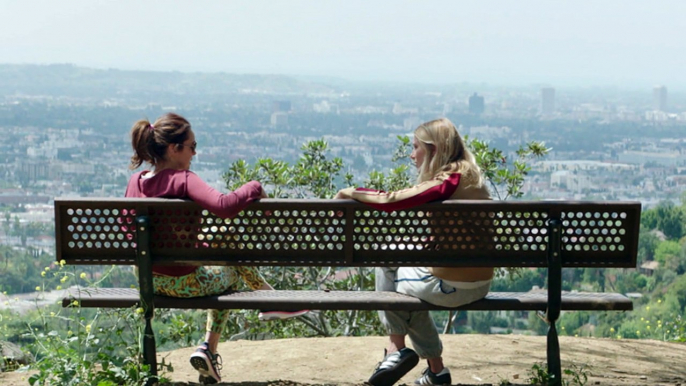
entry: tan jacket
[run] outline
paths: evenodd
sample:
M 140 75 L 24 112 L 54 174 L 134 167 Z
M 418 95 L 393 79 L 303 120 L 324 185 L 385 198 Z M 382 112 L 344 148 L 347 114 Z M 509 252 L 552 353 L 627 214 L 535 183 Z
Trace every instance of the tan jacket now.
M 492 279 L 494 272 L 494 268 L 485 267 L 428 267 L 428 270 L 435 276 L 446 280 L 462 282 L 471 282 Z M 465 180 L 462 180 L 455 191 L 449 199 L 478 200 L 491 200 L 491 197 L 486 186 L 475 187 L 471 185 Z

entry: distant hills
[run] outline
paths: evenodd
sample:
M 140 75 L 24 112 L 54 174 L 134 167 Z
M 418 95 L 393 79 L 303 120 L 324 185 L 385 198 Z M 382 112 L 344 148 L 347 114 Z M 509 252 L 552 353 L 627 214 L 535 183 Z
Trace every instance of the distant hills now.
M 203 95 L 250 94 L 329 93 L 334 91 L 332 86 L 283 75 L 264 75 L 246 74 L 131 71 L 112 69 L 105 70 L 81 67 L 70 64 L 32 65 L 0 64 L 0 95 L 27 95 L 60 96 L 78 98 L 124 98 L 135 101 L 137 95 L 148 100 L 150 96 L 173 95 Z

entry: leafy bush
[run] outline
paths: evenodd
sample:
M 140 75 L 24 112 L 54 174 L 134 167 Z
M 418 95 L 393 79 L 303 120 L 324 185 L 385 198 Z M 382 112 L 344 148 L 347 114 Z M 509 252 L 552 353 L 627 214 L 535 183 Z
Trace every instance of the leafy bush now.
M 164 378 L 153 376 L 150 368 L 146 365 L 141 364 L 142 352 L 139 343 L 143 334 L 142 309 L 82 309 L 75 301 L 71 308 L 63 308 L 57 305 L 46 307 L 37 307 L 35 311 L 22 316 L 14 315 L 15 320 L 8 321 L 11 325 L 23 324 L 25 330 L 21 336 L 36 359 L 28 368 L 35 371 L 29 378 L 29 384 L 34 385 L 141 385 L 152 379 L 164 380 Z M 74 267 L 65 267 L 63 262 L 54 269 L 47 267 L 41 272 L 42 284 L 35 289 L 39 292 L 60 289 L 67 283 L 76 282 L 87 287 L 98 285 L 109 275 L 107 271 L 98 282 L 88 282 L 88 275 L 84 272 L 77 274 Z M 163 362 L 159 365 L 162 370 L 173 370 Z

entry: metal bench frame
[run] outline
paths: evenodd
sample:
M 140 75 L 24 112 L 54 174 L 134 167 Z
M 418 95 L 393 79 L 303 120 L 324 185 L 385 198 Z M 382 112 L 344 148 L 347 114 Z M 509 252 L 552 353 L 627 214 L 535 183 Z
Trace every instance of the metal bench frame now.
M 530 310 L 544 312 L 549 328 L 547 335 L 548 370 L 553 384 L 561 384 L 560 348 L 555 323 L 562 310 L 632 310 L 633 303 L 623 295 L 611 293 L 561 292 L 562 267 L 636 267 L 641 204 L 636 202 L 488 201 L 446 201 L 391 213 L 382 212 L 351 200 L 303 200 L 265 199 L 252 204 L 234 219 L 221 219 L 189 201 L 176 199 L 90 198 L 56 198 L 55 205 L 57 260 L 73 264 L 106 264 L 137 265 L 139 272 L 140 291 L 133 289 L 75 289 L 62 301 L 65 307 L 77 299 L 81 307 L 128 307 L 139 303 L 145 310 L 144 360 L 156 372 L 155 340 L 151 322 L 155 308 L 219 309 L 430 310 L 445 309 L 402 294 L 370 291 L 240 291 L 212 297 L 189 299 L 171 298 L 153 295 L 152 264 L 372 267 L 423 266 L 475 267 L 548 267 L 547 293 L 491 293 L 484 299 L 456 309 L 461 310 Z

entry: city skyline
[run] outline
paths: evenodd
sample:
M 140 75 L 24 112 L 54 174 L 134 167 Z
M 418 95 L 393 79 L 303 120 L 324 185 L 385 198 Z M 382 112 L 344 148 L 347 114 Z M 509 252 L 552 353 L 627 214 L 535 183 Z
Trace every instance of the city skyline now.
M 272 74 L 341 78 L 346 80 L 436 83 L 482 82 L 509 85 L 541 84 L 556 87 L 581 86 L 620 86 L 629 88 L 650 89 L 656 84 L 666 84 L 671 92 L 685 91 L 686 41 L 679 17 L 686 9 L 686 3 L 668 0 L 646 3 L 636 1 L 574 2 L 527 1 L 514 3 L 487 1 L 474 2 L 350 1 L 318 2 L 303 0 L 275 3 L 263 1 L 137 2 L 130 1 L 110 2 L 72 1 L 68 7 L 48 1 L 16 2 L 0 0 L 0 11 L 9 16 L 0 27 L 0 55 L 4 63 L 46 64 L 69 63 L 87 67 L 135 70 Z

